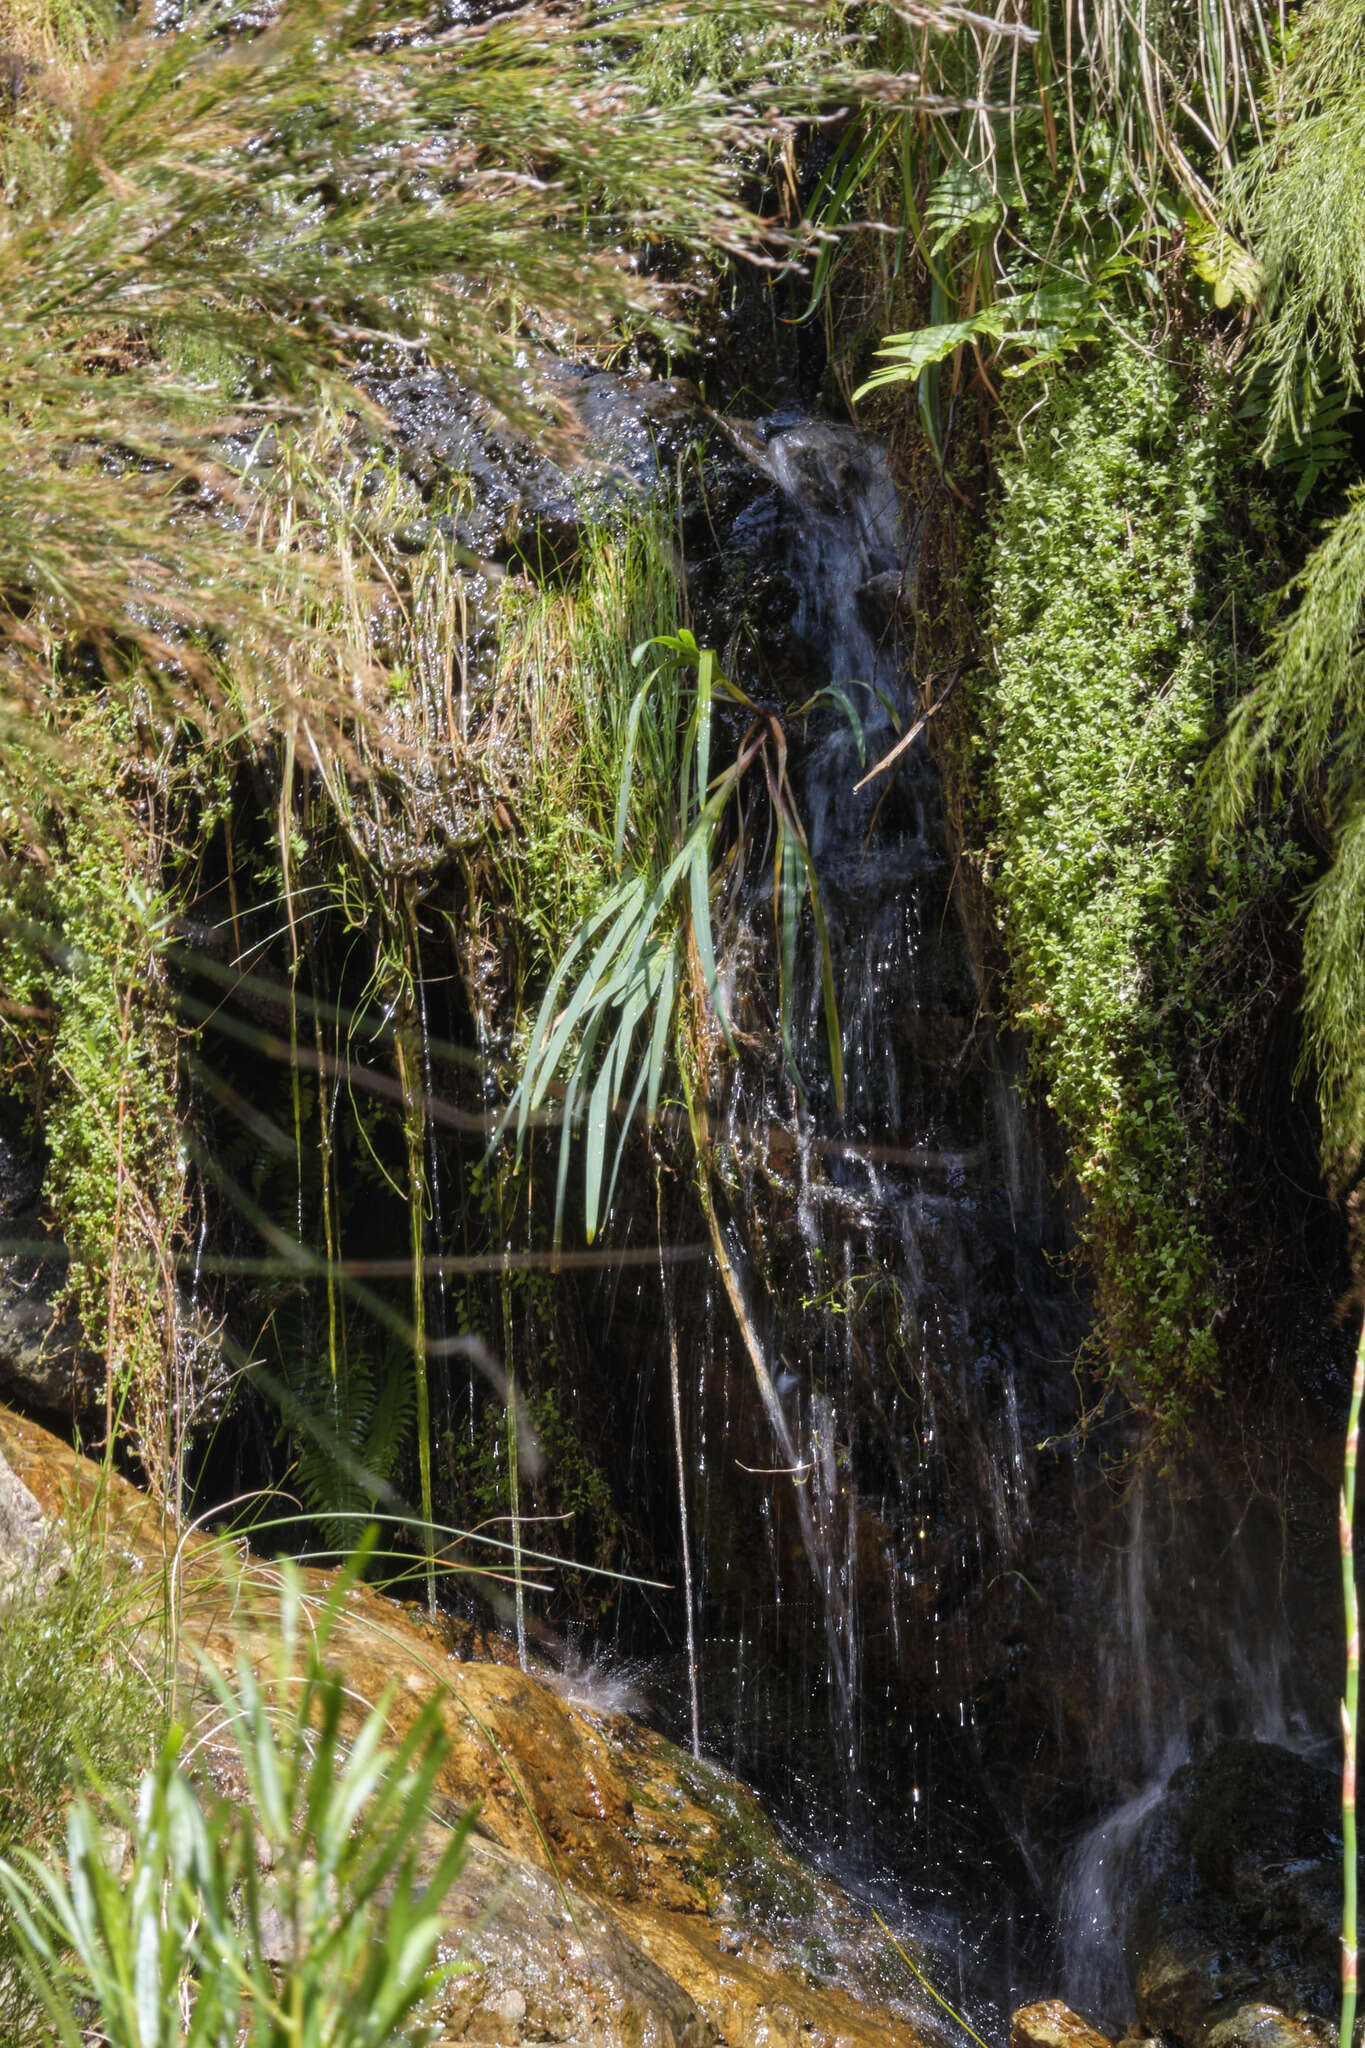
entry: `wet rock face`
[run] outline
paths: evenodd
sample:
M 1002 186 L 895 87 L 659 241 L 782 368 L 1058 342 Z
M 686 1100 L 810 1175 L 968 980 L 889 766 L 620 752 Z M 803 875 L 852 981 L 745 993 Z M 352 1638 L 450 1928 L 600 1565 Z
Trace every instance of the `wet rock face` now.
M 40 1211 L 41 1169 L 16 1135 L 0 1126 L 0 1393 L 43 1415 L 69 1415 L 89 1407 L 102 1380 L 99 1362 L 85 1347 L 78 1327 L 66 1317 L 56 1299 L 65 1271 L 65 1250 L 46 1225 Z
M 1167 1874 L 1145 1896 L 1137 1913 L 1138 2005 L 1143 2026 L 1184 2048 L 1299 2048 L 1334 2037 L 1340 1897 L 1339 1780 L 1335 1771 L 1272 1744 L 1233 1740 L 1174 1775 L 1162 1824 L 1169 1843 Z
M 434 499 L 453 485 L 456 499 L 448 518 L 458 543 L 485 559 L 538 578 L 568 575 L 577 559 L 584 524 L 651 497 L 663 483 L 679 491 L 684 539 L 704 547 L 709 523 L 719 531 L 754 488 L 753 470 L 735 439 L 722 431 L 688 380 L 603 371 L 566 361 L 546 368 L 547 391 L 561 414 L 561 440 L 552 452 L 501 420 L 482 402 L 436 371 L 422 371 L 377 384 L 375 395 L 385 407 L 403 464 L 422 490 Z M 702 445 L 707 450 L 703 466 L 693 452 Z

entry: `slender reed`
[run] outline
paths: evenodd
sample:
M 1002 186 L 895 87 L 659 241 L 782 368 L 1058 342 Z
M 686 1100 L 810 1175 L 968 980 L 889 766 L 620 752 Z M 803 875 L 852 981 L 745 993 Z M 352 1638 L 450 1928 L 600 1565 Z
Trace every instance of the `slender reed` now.
M 411 1258 L 412 1348 L 416 1402 L 416 1428 L 422 1515 L 427 1566 L 428 1609 L 434 1619 L 436 1608 L 436 1577 L 434 1552 L 424 1232 L 426 1195 L 425 1157 L 426 1122 L 415 1036 L 410 1026 L 396 1035 L 395 1048 L 404 1105 L 404 1128 L 407 1150 Z
M 1353 1532 L 1360 1419 L 1365 1389 L 1365 1330 L 1363 1326 L 1356 1357 L 1347 1435 L 1340 1507 L 1340 1533 L 1346 1645 L 1345 1691 L 1342 1708 L 1343 1752 L 1342 1799 L 1343 1829 L 1343 1902 L 1341 1936 L 1342 1999 L 1339 2048 L 1352 2048 L 1358 1982 L 1356 1778 L 1360 1667 L 1359 1611 L 1355 1575 Z
M 682 1421 L 678 1338 L 670 1278 L 663 1252 L 662 1182 L 656 1163 L 656 1191 L 661 1285 L 664 1297 L 669 1355 L 670 1385 L 678 1491 L 685 1602 L 691 1745 L 693 1757 L 701 1758 L 699 1672 L 696 1638 L 695 1607 L 687 1497 L 685 1455 Z

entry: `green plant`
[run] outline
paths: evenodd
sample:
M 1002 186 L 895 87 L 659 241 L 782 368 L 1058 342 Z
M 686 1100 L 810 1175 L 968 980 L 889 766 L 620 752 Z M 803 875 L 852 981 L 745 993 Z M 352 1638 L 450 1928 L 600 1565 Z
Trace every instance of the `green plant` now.
M 352 1737 L 343 1733 L 348 1697 L 344 1676 L 325 1663 L 328 1640 L 345 1604 L 351 1576 L 343 1575 L 320 1608 L 306 1603 L 296 1574 L 284 1572 L 277 1664 L 267 1683 L 240 1657 L 232 1683 L 207 1669 L 215 1709 L 212 1740 L 235 1751 L 246 1780 L 247 1804 L 204 1793 L 189 1774 L 195 1747 L 176 1729 L 121 1818 L 129 1838 L 127 1877 L 121 1842 L 111 1843 L 85 1797 L 70 1806 L 64 1866 L 29 1854 L 0 1865 L 0 1884 L 16 1923 L 26 1973 L 57 2041 L 78 2048 L 92 2019 L 109 2048 L 394 2048 L 431 2039 L 431 2005 L 452 1968 L 437 1961 L 442 1901 L 464 1857 L 469 1815 L 430 1858 L 423 1856 L 433 1790 L 448 1745 L 436 1703 L 428 1703 L 396 1750 L 384 1748 L 389 1700 L 376 1702 Z
M 1342 1784 L 1343 1902 L 1341 1929 L 1341 1965 L 1342 1999 L 1339 2035 L 1340 2048 L 1351 2048 L 1358 1988 L 1357 1890 L 1358 1886 L 1357 1813 L 1360 1665 L 1360 1619 L 1355 1567 L 1354 1530 L 1357 1474 L 1362 1405 L 1365 1401 L 1365 1327 L 1358 1340 L 1345 1447 L 1343 1483 L 1340 1504 L 1340 1539 L 1345 1631 L 1345 1682 L 1342 1706 L 1343 1768 Z
M 1081 1235 L 1097 1282 L 1098 1333 L 1117 1379 L 1142 1406 L 1178 1431 L 1218 1369 L 1216 1329 L 1227 1297 L 1211 1224 L 1227 1198 L 1214 1132 L 1226 1113 L 1200 1077 L 1227 1033 L 1251 1028 L 1236 991 L 1236 952 L 1263 904 L 1293 880 L 1296 863 L 1281 829 L 1251 828 L 1217 868 L 1207 868 L 1209 813 L 1199 800 L 1201 770 L 1239 671 L 1229 592 L 1236 592 L 1243 637 L 1253 632 L 1261 564 L 1254 546 L 1221 531 L 1217 510 L 1228 494 L 1250 489 L 1227 386 L 1191 418 L 1180 373 L 1134 345 L 1107 350 L 1054 384 L 1045 419 L 1001 465 L 1001 498 L 981 567 L 989 602 L 990 670 L 968 686 L 979 729 L 972 762 L 987 884 L 1000 912 L 1009 963 L 1010 1014 L 1029 1037 L 1031 1064 L 1061 1125 L 1087 1209 Z
M 69 1543 L 55 1532 L 29 1572 L 8 1580 L 0 1591 L 0 1858 L 55 1853 L 75 1788 L 101 1803 L 135 1782 L 157 1749 L 167 1717 L 159 1656 L 149 1647 L 145 1660 L 135 1647 L 137 1615 L 126 1586 L 109 1575 L 95 1526 L 71 1530 Z M 27 2038 L 36 2012 L 19 1968 L 20 1953 L 14 1917 L 0 1913 L 0 2038 L 14 2042 Z
M 622 262 L 621 249 L 767 253 L 769 227 L 742 199 L 742 174 L 820 93 L 845 15 L 843 0 L 720 0 L 705 25 L 725 61 L 683 98 L 661 91 L 660 38 L 691 35 L 686 9 L 632 0 L 421 32 L 383 0 L 298 0 L 247 33 L 219 6 L 192 11 L 173 37 L 73 0 L 17 0 L 5 18 L 22 57 L 61 59 L 38 77 L 17 70 L 0 107 L 0 448 L 9 476 L 0 510 L 0 856 L 6 885 L 7 1065 L 53 1144 L 47 1198 L 73 1252 L 71 1302 L 109 1362 L 108 1423 L 121 1416 L 158 1481 L 173 1486 L 193 1401 L 186 1363 L 200 1344 L 179 1280 L 192 1205 L 220 1216 L 228 1185 L 192 1138 L 163 939 L 221 849 L 227 897 L 208 909 L 242 952 L 241 886 L 276 890 L 288 955 L 287 1055 L 296 1185 L 283 1205 L 297 1243 L 309 1227 L 305 1154 L 316 1148 L 326 1318 L 310 1332 L 333 1377 L 346 1373 L 345 1282 L 336 1277 L 347 1154 L 352 1042 L 327 1011 L 327 933 L 374 952 L 373 998 L 401 1015 L 385 1046 L 402 1101 L 405 1157 L 393 1162 L 371 1101 L 351 1123 L 377 1174 L 406 1186 L 415 1281 L 408 1301 L 423 1499 L 431 1519 L 421 1264 L 433 1230 L 416 908 L 489 794 L 479 747 L 463 726 L 477 562 L 443 531 L 459 484 L 425 495 L 375 449 L 386 429 L 372 381 L 424 357 L 535 442 L 567 448 L 555 357 L 677 345 L 685 334 L 667 264 Z M 262 903 L 251 941 L 276 943 Z
M 194 1404 L 184 1370 L 197 1338 L 180 1297 L 176 1267 L 186 1214 L 185 1166 L 179 1133 L 179 1046 L 165 967 L 171 837 L 155 774 L 134 749 L 135 729 L 118 704 L 95 704 L 64 716 L 67 768 L 60 801 L 48 791 L 32 747 L 12 746 L 1 779 L 20 785 L 27 767 L 35 779 L 27 800 L 44 859 L 28 860 L 0 824 L 0 876 L 6 888 L 0 923 L 0 969 L 7 995 L 0 1031 L 9 1051 L 6 1080 L 31 1108 L 40 1105 L 47 1156 L 45 1194 L 62 1221 L 69 1262 L 64 1298 L 105 1361 L 105 1431 L 112 1431 L 116 1414 L 154 1483 L 170 1489 L 185 1420 Z M 141 801 L 154 821 L 140 840 L 126 832 L 126 809 Z
M 799 1089 L 790 1025 L 802 908 L 809 899 L 814 923 L 833 1087 L 840 1108 L 844 1097 L 842 1050 L 828 934 L 817 878 L 788 775 L 788 743 L 785 719 L 719 672 L 713 651 L 701 649 L 685 627 L 636 649 L 637 664 L 653 651 L 661 658 L 634 695 L 628 718 L 618 792 L 613 853 L 619 878 L 580 927 L 553 972 L 529 1035 L 522 1073 L 508 1113 L 520 1148 L 559 1075 L 565 1075 L 555 1228 L 562 1219 L 571 1141 L 581 1121 L 584 1132 L 585 1227 L 590 1242 L 610 1206 L 627 1137 L 643 1098 L 646 1120 L 655 1118 L 668 1065 L 678 1003 L 690 987 L 700 1019 L 708 1005 L 721 1037 L 733 1045 L 717 964 L 712 924 L 713 898 L 729 879 L 742 875 L 753 822 L 747 814 L 749 784 L 762 776 L 772 828 L 774 909 L 779 967 L 778 1011 L 783 1044 Z M 641 732 L 668 733 L 679 709 L 686 721 L 677 752 L 677 788 L 667 836 L 629 847 L 628 834 Z M 713 712 L 717 700 L 741 712 L 740 735 L 729 763 L 712 776 Z M 862 733 L 846 687 L 831 684 L 789 714 L 793 722 L 832 704 Z M 622 1122 L 609 1179 L 605 1167 L 610 1121 L 620 1111 Z M 734 838 L 721 854 L 720 833 L 733 803 L 737 821 Z M 688 699 L 678 699 L 677 678 L 692 669 L 697 677 Z M 639 1034 L 647 1030 L 646 1044 L 628 1091 L 629 1070 Z M 653 708 L 661 690 L 666 711 L 662 722 Z
M 1323 1154 L 1332 1179 L 1348 1185 L 1365 1153 L 1365 970 L 1358 938 L 1365 907 L 1365 785 L 1360 766 L 1365 735 L 1365 485 L 1349 486 L 1292 585 L 1266 661 L 1237 706 L 1215 764 L 1224 824 L 1230 829 L 1245 816 L 1262 788 L 1298 792 L 1323 819 L 1331 857 L 1309 900 L 1304 931 L 1305 1065 L 1314 1072 L 1323 1116 Z M 1246 208 L 1264 277 L 1266 319 L 1259 345 L 1258 376 L 1270 386 L 1264 414 L 1266 452 L 1273 457 L 1312 452 L 1333 388 L 1351 398 L 1361 391 L 1357 333 L 1365 291 L 1365 211 L 1357 183 L 1339 175 L 1365 125 L 1365 69 L 1361 8 L 1351 0 L 1324 0 L 1306 12 L 1279 82 L 1285 130 L 1247 169 Z M 1331 450 L 1339 470 L 1344 450 Z

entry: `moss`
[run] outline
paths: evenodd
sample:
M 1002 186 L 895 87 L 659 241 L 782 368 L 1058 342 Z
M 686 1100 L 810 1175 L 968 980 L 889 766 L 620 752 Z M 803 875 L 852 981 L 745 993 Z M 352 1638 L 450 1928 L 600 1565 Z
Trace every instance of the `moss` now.
M 44 797 L 42 858 L 23 858 L 0 836 L 0 873 L 5 880 L 9 913 L 0 932 L 0 978 L 8 997 L 6 1079 L 39 1112 L 47 1156 L 43 1194 L 72 1254 L 66 1296 L 91 1342 L 108 1358 L 110 1397 L 155 1484 L 167 1485 L 173 1453 L 168 1412 L 175 1359 L 188 1340 L 176 1274 L 185 1211 L 185 1162 L 179 1108 L 178 1039 L 164 964 L 171 907 L 161 888 L 161 863 L 169 851 L 160 792 L 138 756 L 131 721 L 108 707 L 96 706 L 63 728 L 63 784 L 33 772 Z M 142 843 L 129 833 L 122 805 L 140 804 L 156 822 Z
M 990 824 L 979 850 L 986 884 L 1000 916 L 1008 958 L 1008 1007 L 1028 1038 L 1033 1069 L 1060 1124 L 1085 1205 L 1080 1237 L 1095 1277 L 1099 1336 L 1113 1375 L 1168 1428 L 1179 1432 L 1219 1371 L 1218 1327 L 1229 1293 L 1210 1220 L 1227 1193 L 1198 1083 L 1235 1020 L 1225 975 L 1246 915 L 1293 877 L 1296 858 L 1284 842 L 1250 830 L 1213 873 L 1200 777 L 1227 698 L 1258 632 L 1256 593 L 1268 587 L 1248 512 L 1256 513 L 1249 447 L 1207 359 L 1202 390 L 1187 371 L 1138 341 L 1122 342 L 1016 407 L 1017 448 L 999 462 L 1000 494 L 983 561 L 991 661 L 970 683 L 977 816 Z

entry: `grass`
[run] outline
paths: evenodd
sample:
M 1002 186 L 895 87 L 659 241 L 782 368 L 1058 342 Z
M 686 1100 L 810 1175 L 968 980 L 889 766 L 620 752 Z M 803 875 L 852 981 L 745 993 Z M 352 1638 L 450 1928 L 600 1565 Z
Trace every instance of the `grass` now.
M 126 1581 L 114 1578 L 93 1527 L 74 1530 L 67 1563 L 7 1584 L 0 1596 L 0 1861 L 12 1863 L 25 1854 L 47 1859 L 59 1855 L 73 1793 L 79 1789 L 107 1823 L 115 1800 L 132 1789 L 157 1752 L 167 1723 L 167 1698 L 160 1658 L 140 1643 Z M 22 1975 L 20 1933 L 12 1914 L 0 1914 L 0 2038 L 13 2042 L 29 2039 L 36 2014 L 32 1988 Z

